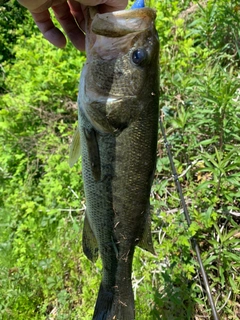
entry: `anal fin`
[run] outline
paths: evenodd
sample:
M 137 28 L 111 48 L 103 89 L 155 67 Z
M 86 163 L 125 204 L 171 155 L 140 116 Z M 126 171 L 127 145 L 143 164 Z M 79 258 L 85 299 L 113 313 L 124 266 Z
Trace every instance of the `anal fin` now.
M 143 249 L 150 252 L 151 253 L 155 255 L 155 251 L 153 245 L 151 231 L 151 218 L 149 213 L 148 215 L 144 229 L 142 236 L 140 240 L 137 245 Z
M 88 219 L 87 214 L 85 216 L 84 223 L 82 241 L 83 251 L 87 258 L 93 262 L 94 262 L 97 260 L 98 256 L 98 246 L 97 241 L 89 223 Z

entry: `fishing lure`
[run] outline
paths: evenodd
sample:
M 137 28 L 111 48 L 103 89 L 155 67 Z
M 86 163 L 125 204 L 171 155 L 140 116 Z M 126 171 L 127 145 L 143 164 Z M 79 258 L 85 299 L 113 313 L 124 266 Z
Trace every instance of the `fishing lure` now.
M 145 7 L 145 3 L 144 2 L 146 1 L 142 0 L 136 0 L 132 6 L 131 9 L 135 9 L 144 8 Z

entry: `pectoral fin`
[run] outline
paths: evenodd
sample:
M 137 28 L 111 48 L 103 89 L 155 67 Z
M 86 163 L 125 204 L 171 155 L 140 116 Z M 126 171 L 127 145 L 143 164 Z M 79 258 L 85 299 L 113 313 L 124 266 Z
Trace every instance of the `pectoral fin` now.
M 151 220 L 150 213 L 147 218 L 147 219 L 144 230 L 143 234 L 138 244 L 137 245 L 143 249 L 148 251 L 155 255 L 155 253 L 152 240 L 151 229 Z
M 93 262 L 94 262 L 97 260 L 98 256 L 98 248 L 97 241 L 93 232 L 90 226 L 87 215 L 86 214 L 84 221 L 83 234 L 82 241 L 83 251 L 87 258 Z
M 97 138 L 96 131 L 93 129 L 86 129 L 85 128 L 84 133 L 86 140 L 87 146 L 90 162 L 92 174 L 95 180 L 95 181 L 99 181 L 101 176 L 100 158 L 99 153 L 98 143 Z
M 72 168 L 79 158 L 81 154 L 80 149 L 80 135 L 79 128 L 78 126 L 74 134 L 72 142 L 70 147 L 69 162 L 69 166 Z

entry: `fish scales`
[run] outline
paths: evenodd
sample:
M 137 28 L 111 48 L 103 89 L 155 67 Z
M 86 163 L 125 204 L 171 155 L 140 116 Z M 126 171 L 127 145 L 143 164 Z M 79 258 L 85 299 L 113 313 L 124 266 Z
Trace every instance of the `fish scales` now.
M 150 225 L 149 197 L 156 163 L 156 153 L 158 129 L 159 71 L 158 63 L 159 45 L 157 34 L 154 24 L 155 18 L 155 11 L 147 8 L 112 13 L 100 14 L 90 12 L 86 31 L 87 47 L 87 61 L 81 74 L 79 96 L 79 126 L 82 161 L 82 168 L 86 201 L 86 213 L 83 234 L 83 249 L 87 257 L 94 262 L 97 258 L 99 251 L 103 266 L 101 282 L 93 318 L 95 320 L 133 320 L 135 316 L 134 299 L 131 281 L 132 265 L 134 250 L 136 244 L 153 253 Z

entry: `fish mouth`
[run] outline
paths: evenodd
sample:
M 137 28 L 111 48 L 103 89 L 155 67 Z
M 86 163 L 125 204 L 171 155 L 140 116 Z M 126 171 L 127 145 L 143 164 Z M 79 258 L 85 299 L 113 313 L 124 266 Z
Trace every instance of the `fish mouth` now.
M 153 9 L 147 8 L 139 8 L 141 9 L 127 10 L 117 11 L 109 13 L 105 13 L 101 14 L 96 11 L 92 11 L 92 31 L 96 34 L 108 37 L 119 37 L 124 36 L 130 33 L 137 32 L 142 32 L 148 29 L 156 18 L 156 13 Z
M 119 54 L 119 49 L 125 53 L 131 46 L 131 39 L 135 37 L 136 35 L 146 31 L 146 30 L 154 28 L 154 23 L 156 16 L 156 11 L 146 7 L 138 9 L 126 10 L 104 13 L 99 13 L 96 7 L 90 7 L 88 10 L 88 15 L 86 29 L 86 50 L 88 55 L 96 53 L 105 60 L 110 59 L 115 57 L 117 51 Z

